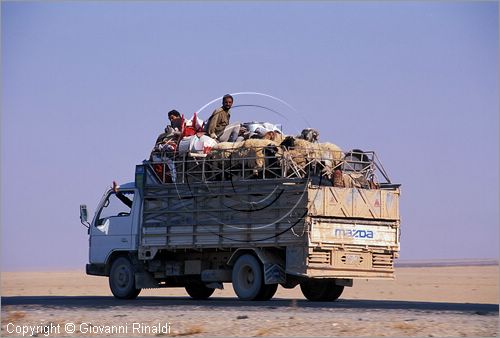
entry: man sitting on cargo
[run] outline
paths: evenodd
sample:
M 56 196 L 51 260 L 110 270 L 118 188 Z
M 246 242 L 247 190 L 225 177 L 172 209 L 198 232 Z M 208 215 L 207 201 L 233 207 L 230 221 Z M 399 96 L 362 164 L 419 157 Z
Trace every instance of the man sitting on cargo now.
M 222 106 L 214 111 L 208 120 L 206 126 L 206 131 L 209 136 L 219 142 L 232 142 L 236 141 L 239 135 L 240 131 L 240 124 L 236 123 L 229 126 L 230 116 L 231 114 L 230 109 L 233 104 L 233 98 L 230 94 L 225 94 L 222 100 Z
M 176 110 L 175 109 L 168 112 L 168 119 L 170 120 L 170 124 L 172 128 L 178 130 L 179 132 L 182 128 L 182 124 L 183 122 L 180 113 Z
M 174 150 L 182 131 L 182 118 L 180 114 L 177 110 L 172 110 L 168 112 L 168 119 L 170 120 L 170 124 L 165 128 L 165 132 L 159 135 L 155 143 L 155 146 L 152 152 L 157 151 Z

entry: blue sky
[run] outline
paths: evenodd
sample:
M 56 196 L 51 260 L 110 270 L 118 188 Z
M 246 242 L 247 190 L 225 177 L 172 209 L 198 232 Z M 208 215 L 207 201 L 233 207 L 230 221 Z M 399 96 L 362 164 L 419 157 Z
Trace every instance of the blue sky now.
M 356 148 L 376 151 L 394 182 L 402 183 L 401 211 L 402 219 L 401 259 L 498 258 L 498 172 L 499 136 L 498 57 L 498 2 L 235 2 L 15 2 L 1 1 L 2 76 L 1 137 L 1 260 L 2 270 L 83 267 L 87 260 L 88 238 L 78 219 L 78 205 L 85 202 L 93 212 L 102 192 L 114 180 L 124 182 L 133 180 L 134 166 L 147 157 L 156 138 L 167 122 L 166 113 L 175 108 L 190 117 L 200 106 L 226 93 L 253 91 L 274 95 L 295 108 L 277 107 L 288 117 L 253 115 L 244 110 L 234 111 L 233 120 L 246 121 L 265 118 L 283 125 L 286 133 L 295 134 L 305 126 L 318 128 L 321 140 L 333 142 L 345 150 Z M 207 119 L 211 107 L 201 115 Z

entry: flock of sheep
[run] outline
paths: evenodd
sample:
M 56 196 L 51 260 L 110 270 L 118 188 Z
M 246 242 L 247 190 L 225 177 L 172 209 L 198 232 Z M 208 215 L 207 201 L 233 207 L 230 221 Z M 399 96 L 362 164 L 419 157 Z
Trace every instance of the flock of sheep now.
M 222 142 L 218 143 L 204 135 L 199 137 L 195 135 L 181 139 L 178 149 L 173 152 L 163 152 L 150 158 L 158 177 L 166 177 L 165 170 L 170 178 L 165 183 L 177 181 L 179 174 L 185 175 L 188 171 L 191 179 L 196 179 L 197 174 L 203 181 L 208 177 L 213 180 L 247 178 L 308 178 L 319 179 L 320 184 L 342 187 L 376 188 L 373 175 L 367 171 L 361 172 L 357 170 L 343 170 L 348 157 L 337 145 L 327 142 L 319 142 L 319 132 L 310 128 L 304 129 L 298 136 L 286 136 L 276 128 L 270 130 L 265 128 L 265 132 L 252 133 L 243 140 L 234 142 Z M 168 165 L 160 165 L 161 162 L 168 162 Z M 194 149 L 196 144 L 200 149 Z M 174 168 L 176 173 L 172 176 Z
M 274 157 L 282 161 L 287 161 L 292 166 L 290 169 L 295 169 L 298 173 L 306 171 L 308 165 L 315 163 L 321 163 L 328 170 L 333 170 L 338 165 L 338 161 L 342 159 L 343 153 L 339 147 L 331 143 L 318 143 L 317 140 L 307 140 L 301 135 L 296 137 L 290 136 L 285 136 L 279 132 L 271 131 L 264 135 L 263 139 L 253 138 L 238 142 L 222 142 L 213 147 L 209 155 L 210 159 L 225 159 L 230 158 L 237 163 L 239 161 L 246 161 L 247 167 L 253 169 L 255 175 L 266 167 L 266 161 Z M 325 173 L 328 175 L 332 173 Z
M 308 128 L 303 130 L 299 136 L 286 136 L 278 131 L 269 131 L 257 138 L 250 138 L 235 142 L 223 142 L 215 144 L 206 155 L 205 159 L 210 165 L 212 172 L 230 172 L 233 180 L 235 176 L 261 178 L 286 177 L 298 177 L 302 178 L 313 176 L 320 178 L 329 185 L 345 187 L 351 187 L 372 188 L 363 173 L 352 172 L 341 172 L 341 168 L 345 154 L 340 147 L 332 143 L 324 142 L 319 142 L 319 134 L 316 130 Z

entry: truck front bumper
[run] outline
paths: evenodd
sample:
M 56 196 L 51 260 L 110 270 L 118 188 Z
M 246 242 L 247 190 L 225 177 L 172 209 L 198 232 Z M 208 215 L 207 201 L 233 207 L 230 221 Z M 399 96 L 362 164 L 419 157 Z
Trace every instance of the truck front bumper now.
M 96 264 L 90 263 L 92 264 L 86 264 L 86 273 L 87 275 L 106 276 L 106 268 L 105 264 Z

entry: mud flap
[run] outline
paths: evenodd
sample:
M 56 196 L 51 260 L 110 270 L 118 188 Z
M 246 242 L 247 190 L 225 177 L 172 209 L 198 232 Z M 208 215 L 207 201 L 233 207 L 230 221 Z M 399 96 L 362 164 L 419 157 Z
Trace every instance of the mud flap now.
M 264 284 L 271 284 L 286 283 L 286 275 L 284 267 L 285 263 L 283 259 L 276 254 L 270 251 L 263 248 L 252 248 L 248 249 L 238 249 L 230 258 L 227 263 L 231 267 L 237 259 L 243 252 L 250 251 L 255 253 L 255 254 L 263 265 L 264 277 Z
M 284 283 L 286 280 L 286 276 L 284 268 L 279 264 L 273 263 L 266 263 L 268 264 L 264 264 L 264 283 L 267 284 L 273 284 Z
M 135 275 L 135 284 L 137 289 L 154 288 L 158 288 L 159 286 L 158 281 L 148 272 L 136 272 Z

